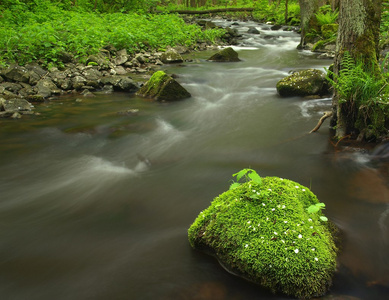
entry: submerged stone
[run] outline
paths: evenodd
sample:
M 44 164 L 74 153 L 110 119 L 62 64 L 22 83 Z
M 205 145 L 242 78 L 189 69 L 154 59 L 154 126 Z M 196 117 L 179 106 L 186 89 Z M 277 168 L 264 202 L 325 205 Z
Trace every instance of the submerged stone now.
M 173 78 L 162 71 L 156 71 L 152 76 L 145 84 L 136 94 L 141 97 L 152 98 L 159 101 L 175 101 L 180 100 L 191 97 L 191 94 L 184 88 Z
M 238 53 L 230 47 L 228 47 L 216 53 L 208 59 L 209 61 L 220 62 L 234 62 L 241 61 L 238 56 Z
M 334 242 L 335 226 L 329 222 L 322 221 L 320 211 L 316 213 L 308 213 L 307 208 L 318 203 L 317 197 L 307 188 L 295 182 L 277 177 L 262 178 L 262 183 L 247 182 L 216 197 L 209 208 L 201 212 L 189 229 L 188 234 L 190 244 L 194 248 L 215 256 L 224 267 L 231 272 L 243 278 L 267 288 L 274 292 L 279 292 L 298 298 L 307 299 L 325 294 L 332 282 L 332 278 L 336 268 L 336 257 L 337 249 Z
M 322 95 L 329 93 L 329 85 L 325 77 L 327 77 L 323 71 L 314 69 L 307 69 L 305 70 L 298 71 L 280 80 L 276 85 L 277 91 L 281 96 L 286 97 L 299 96 Z

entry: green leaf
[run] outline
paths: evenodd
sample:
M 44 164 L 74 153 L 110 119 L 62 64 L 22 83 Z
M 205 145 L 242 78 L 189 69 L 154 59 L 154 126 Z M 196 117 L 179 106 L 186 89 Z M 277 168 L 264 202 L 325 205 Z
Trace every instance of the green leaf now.
M 321 208 L 316 205 L 311 205 L 311 206 L 307 208 L 308 213 L 315 213 L 319 211 L 320 209 Z
M 242 170 L 232 175 L 235 177 L 236 176 L 238 182 L 245 174 L 246 176 L 246 173 L 250 170 L 248 169 L 242 169 Z
M 320 216 L 320 219 L 325 222 L 329 221 L 328 220 L 328 218 L 324 216 Z
M 251 173 L 248 174 L 248 176 L 251 180 L 260 185 L 262 182 L 261 177 L 257 174 L 258 173 L 252 170 Z
M 229 190 L 235 189 L 236 188 L 240 186 L 240 183 L 236 182 L 235 182 L 230 185 Z
M 315 204 L 315 205 L 321 208 L 324 208 L 325 206 L 325 204 L 323 203 L 319 203 Z

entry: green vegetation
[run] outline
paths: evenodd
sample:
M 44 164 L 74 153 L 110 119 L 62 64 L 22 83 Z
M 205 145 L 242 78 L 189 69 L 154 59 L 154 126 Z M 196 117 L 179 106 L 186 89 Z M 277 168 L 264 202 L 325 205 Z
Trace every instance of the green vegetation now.
M 63 5 L 54 4 L 46 0 L 35 1 L 40 5 L 33 6 L 14 0 L 9 6 L 4 4 L 0 8 L 2 16 L 0 20 L 0 63 L 16 62 L 20 64 L 25 64 L 32 61 L 39 60 L 46 65 L 50 63 L 61 65 L 61 58 L 65 52 L 74 54 L 76 59 L 85 60 L 88 55 L 97 53 L 103 47 L 111 45 L 119 49 L 126 48 L 130 54 L 144 50 L 153 50 L 177 45 L 194 46 L 198 40 L 204 40 L 214 42 L 225 33 L 220 29 L 210 29 L 202 31 L 199 25 L 187 24 L 178 15 L 167 15 L 161 14 L 157 15 L 133 12 L 127 14 L 119 13 L 99 13 L 75 7 L 70 10 L 65 9 Z
M 273 1 L 269 2 L 268 0 L 259 0 L 255 2 L 255 10 L 253 15 L 256 19 L 268 22 L 272 22 L 276 24 L 291 25 L 295 26 L 300 24 L 300 7 L 297 0 L 295 1 L 288 1 L 288 10 L 286 11 L 285 1 Z
M 388 129 L 386 124 L 389 114 L 389 88 L 388 84 L 389 74 L 383 70 L 375 70 L 373 66 L 367 66 L 360 60 L 355 61 L 351 56 L 349 52 L 345 52 L 341 62 L 341 68 L 338 75 L 329 70 L 327 78 L 339 94 L 339 103 L 351 105 L 354 109 L 356 115 L 357 113 L 355 128 L 359 129 L 368 128 L 369 132 L 368 136 L 372 137 L 378 137 L 382 134 L 386 134 Z M 383 63 L 385 66 L 386 59 Z
M 231 185 L 230 189 L 213 200 L 210 207 L 200 213 L 188 231 L 188 236 L 191 246 L 197 249 L 215 254 L 224 266 L 231 271 L 249 280 L 259 284 L 275 292 L 281 292 L 299 298 L 306 299 L 316 296 L 322 295 L 327 291 L 336 267 L 336 248 L 333 237 L 333 228 L 330 222 L 326 222 L 321 210 L 322 206 L 314 195 L 308 188 L 290 180 L 274 177 L 261 178 L 253 169 L 245 169 L 233 175 L 237 181 Z M 238 183 L 242 179 L 247 182 Z

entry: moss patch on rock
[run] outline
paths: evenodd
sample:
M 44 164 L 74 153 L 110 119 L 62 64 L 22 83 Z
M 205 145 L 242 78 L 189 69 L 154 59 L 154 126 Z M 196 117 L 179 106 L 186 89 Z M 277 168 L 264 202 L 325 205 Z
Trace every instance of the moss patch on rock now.
M 190 244 L 194 248 L 216 256 L 223 266 L 237 275 L 271 290 L 299 298 L 306 299 L 325 294 L 331 284 L 336 267 L 336 256 L 337 250 L 332 229 L 332 223 L 321 221 L 321 212 L 308 214 L 307 207 L 319 203 L 317 198 L 308 188 L 289 180 L 276 177 L 265 177 L 259 185 L 253 181 L 247 182 L 216 197 L 209 208 L 201 212 L 189 229 L 188 234 Z
M 302 96 L 319 95 L 324 95 L 328 93 L 329 89 L 329 85 L 325 77 L 327 77 L 323 71 L 315 69 L 308 69 L 304 70 L 298 71 L 280 80 L 276 85 L 277 91 L 282 97 Z
M 152 76 L 145 84 L 136 94 L 141 97 L 152 98 L 159 101 L 175 101 L 180 100 L 191 97 L 191 94 L 184 88 L 173 78 L 162 71 L 156 71 Z

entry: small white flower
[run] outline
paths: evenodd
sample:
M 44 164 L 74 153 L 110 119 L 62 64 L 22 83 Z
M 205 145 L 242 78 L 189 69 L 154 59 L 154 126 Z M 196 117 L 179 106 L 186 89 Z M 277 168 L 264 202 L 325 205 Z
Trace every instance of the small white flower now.
M 253 231 L 256 231 L 256 228 L 254 226 Z
M 273 208 L 272 211 L 275 211 L 275 208 Z
M 286 258 L 286 261 L 288 261 L 288 258 Z
M 272 266 L 273 265 L 269 265 L 270 269 Z
M 285 220 L 284 222 L 285 224 L 289 222 Z
M 280 178 L 281 181 L 285 179 L 281 178 Z
M 262 203 L 263 206 L 266 206 L 265 203 Z
M 269 187 L 268 191 L 272 191 Z
M 256 190 L 252 190 L 253 193 L 256 193 Z
M 315 248 L 310 249 L 313 251 L 315 251 Z
M 310 222 L 312 222 L 312 219 L 310 218 L 307 220 Z
M 303 189 L 301 190 L 304 192 L 307 190 Z
M 318 261 L 318 259 L 319 258 L 315 257 L 315 261 Z
M 285 208 L 287 206 L 283 205 L 282 208 Z
M 246 244 L 245 247 L 246 249 L 248 246 L 248 244 Z
M 299 188 L 299 186 L 295 186 L 295 188 Z
M 301 240 L 302 236 L 301 233 L 300 235 L 299 233 L 298 238 L 300 238 Z
M 276 232 L 273 233 L 276 235 L 278 235 L 278 233 Z
M 300 251 L 297 249 L 295 249 L 294 252 L 297 253 Z
M 297 224 L 297 226 L 300 226 L 300 224 Z
M 251 224 L 250 226 L 247 228 L 251 228 Z
M 284 240 L 280 240 L 284 243 L 286 242 Z
M 313 229 L 313 226 L 310 226 L 311 229 Z
M 268 221 L 269 219 L 267 216 L 266 220 Z
M 252 221 L 248 221 L 247 224 L 250 224 L 251 222 Z

